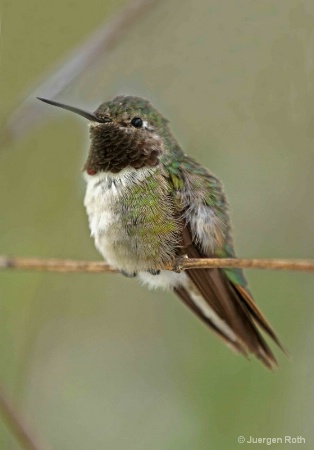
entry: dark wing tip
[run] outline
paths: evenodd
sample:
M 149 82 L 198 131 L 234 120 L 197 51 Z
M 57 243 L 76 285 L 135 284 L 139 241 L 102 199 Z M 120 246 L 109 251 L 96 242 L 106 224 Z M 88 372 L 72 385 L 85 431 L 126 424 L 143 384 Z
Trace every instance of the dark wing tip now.
M 229 279 L 224 271 L 220 269 L 191 269 L 187 271 L 187 275 L 195 286 L 204 300 L 208 305 L 232 331 L 236 337 L 236 349 L 245 355 L 254 354 L 269 370 L 274 370 L 278 365 L 276 358 L 261 333 L 259 327 L 265 331 L 276 343 L 284 352 L 285 350 L 272 328 L 244 287 L 234 283 Z M 182 240 L 185 254 L 192 258 L 200 258 L 204 256 L 192 238 L 189 228 L 185 223 L 182 232 Z
M 252 316 L 256 322 L 263 330 L 276 344 L 283 352 L 289 359 L 290 356 L 288 351 L 283 345 L 272 327 L 249 293 L 243 286 L 237 285 L 232 283 L 232 285 L 238 294 L 241 300 L 249 311 Z

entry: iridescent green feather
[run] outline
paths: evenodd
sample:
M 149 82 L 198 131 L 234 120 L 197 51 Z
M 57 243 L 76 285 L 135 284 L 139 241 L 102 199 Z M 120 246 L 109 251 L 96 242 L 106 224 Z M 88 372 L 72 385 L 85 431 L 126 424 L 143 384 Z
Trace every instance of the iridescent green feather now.
M 224 193 L 222 185 L 218 179 L 206 169 L 197 163 L 192 159 L 181 153 L 180 157 L 174 161 L 165 155 L 163 162 L 169 175 L 174 191 L 183 191 L 187 179 L 189 184 L 188 190 L 197 198 L 202 197 L 205 205 L 212 209 L 216 216 L 220 218 L 222 226 L 225 226 L 225 238 L 221 246 L 215 249 L 214 256 L 224 258 L 235 257 L 230 228 L 230 221 L 228 213 L 228 205 Z M 247 282 L 241 269 L 233 268 L 231 269 L 223 269 L 228 278 L 232 283 L 247 287 Z

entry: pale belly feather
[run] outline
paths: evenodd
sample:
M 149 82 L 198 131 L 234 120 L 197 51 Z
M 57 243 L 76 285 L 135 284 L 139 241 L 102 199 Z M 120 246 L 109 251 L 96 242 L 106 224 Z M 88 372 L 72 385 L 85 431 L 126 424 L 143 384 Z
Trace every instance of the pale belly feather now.
M 166 260 L 170 261 L 175 255 L 174 249 L 176 244 L 174 233 L 171 229 L 171 220 L 162 220 L 158 217 L 155 224 L 152 220 L 145 222 L 147 217 L 141 210 L 137 211 L 134 205 L 138 199 L 129 198 L 135 195 L 133 188 L 139 189 L 148 177 L 152 175 L 152 169 L 141 169 L 133 172 L 129 170 L 114 174 L 99 173 L 93 176 L 85 175 L 87 183 L 87 188 L 84 203 L 87 211 L 91 233 L 97 249 L 111 266 L 117 269 L 131 274 L 135 272 L 159 268 Z M 169 233 L 160 230 L 161 236 L 158 235 L 158 221 L 170 229 Z M 145 196 L 145 188 L 140 194 L 142 201 Z M 147 212 L 147 204 L 141 208 Z M 164 216 L 168 214 L 163 210 Z
M 127 234 L 122 221 L 122 207 L 121 203 L 127 189 L 122 176 L 117 181 L 113 180 L 106 174 L 102 173 L 94 176 L 90 176 L 86 175 L 87 183 L 86 193 L 84 202 L 88 216 L 91 235 L 94 239 L 96 247 L 108 263 L 113 267 L 119 270 L 129 270 L 130 274 L 133 270 L 132 265 L 132 256 L 130 253 L 130 243 L 127 238 Z

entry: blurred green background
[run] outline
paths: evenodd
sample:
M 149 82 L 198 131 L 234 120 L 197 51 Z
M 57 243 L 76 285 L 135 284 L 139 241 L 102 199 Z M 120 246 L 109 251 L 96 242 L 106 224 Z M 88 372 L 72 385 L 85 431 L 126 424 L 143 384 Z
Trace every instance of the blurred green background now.
M 291 362 L 277 351 L 280 369 L 272 375 L 255 360 L 248 362 L 230 352 L 170 293 L 146 291 L 133 280 L 116 275 L 0 273 L 0 379 L 38 435 L 54 449 L 202 450 L 243 448 L 250 444 L 237 444 L 238 435 L 260 437 L 304 436 L 306 448 L 313 448 L 314 385 L 313 380 L 314 309 L 313 302 L 314 280 L 310 274 L 250 270 L 247 274 L 255 298 L 289 350 Z M 173 129 L 184 148 L 223 180 L 231 204 L 237 255 L 249 257 L 314 257 L 313 223 L 314 159 L 314 3 L 309 0 L 262 1 L 173 0 L 161 2 L 133 28 L 105 62 L 100 59 L 97 71 L 85 74 L 59 100 L 83 107 L 92 107 L 117 94 L 135 94 L 147 97 L 171 120 Z M 86 121 L 57 110 L 46 125 L 14 144 L 3 146 L 0 153 L 0 254 L 89 259 L 100 259 L 90 238 L 83 204 L 84 182 L 80 172 L 88 146 Z M 98 27 L 126 5 L 128 1 L 17 0 L 2 2 L 1 77 L 1 119 L 5 119 L 31 89 Z M 20 448 L 2 423 L 0 429 L 0 450 Z

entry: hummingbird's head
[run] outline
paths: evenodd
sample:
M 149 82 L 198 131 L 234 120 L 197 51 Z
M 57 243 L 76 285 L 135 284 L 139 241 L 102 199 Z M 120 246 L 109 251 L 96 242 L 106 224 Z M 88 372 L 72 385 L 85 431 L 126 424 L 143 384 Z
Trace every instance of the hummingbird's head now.
M 159 159 L 167 150 L 167 143 L 172 140 L 167 120 L 146 100 L 132 96 L 117 96 L 113 100 L 102 103 L 93 114 L 79 109 L 44 99 L 39 99 L 46 102 L 74 112 L 90 120 L 90 135 L 91 143 L 88 157 L 84 167 L 88 174 L 93 175 L 99 172 L 110 172 L 117 173 L 128 167 L 136 169 L 144 167 L 153 167 L 159 164 Z

